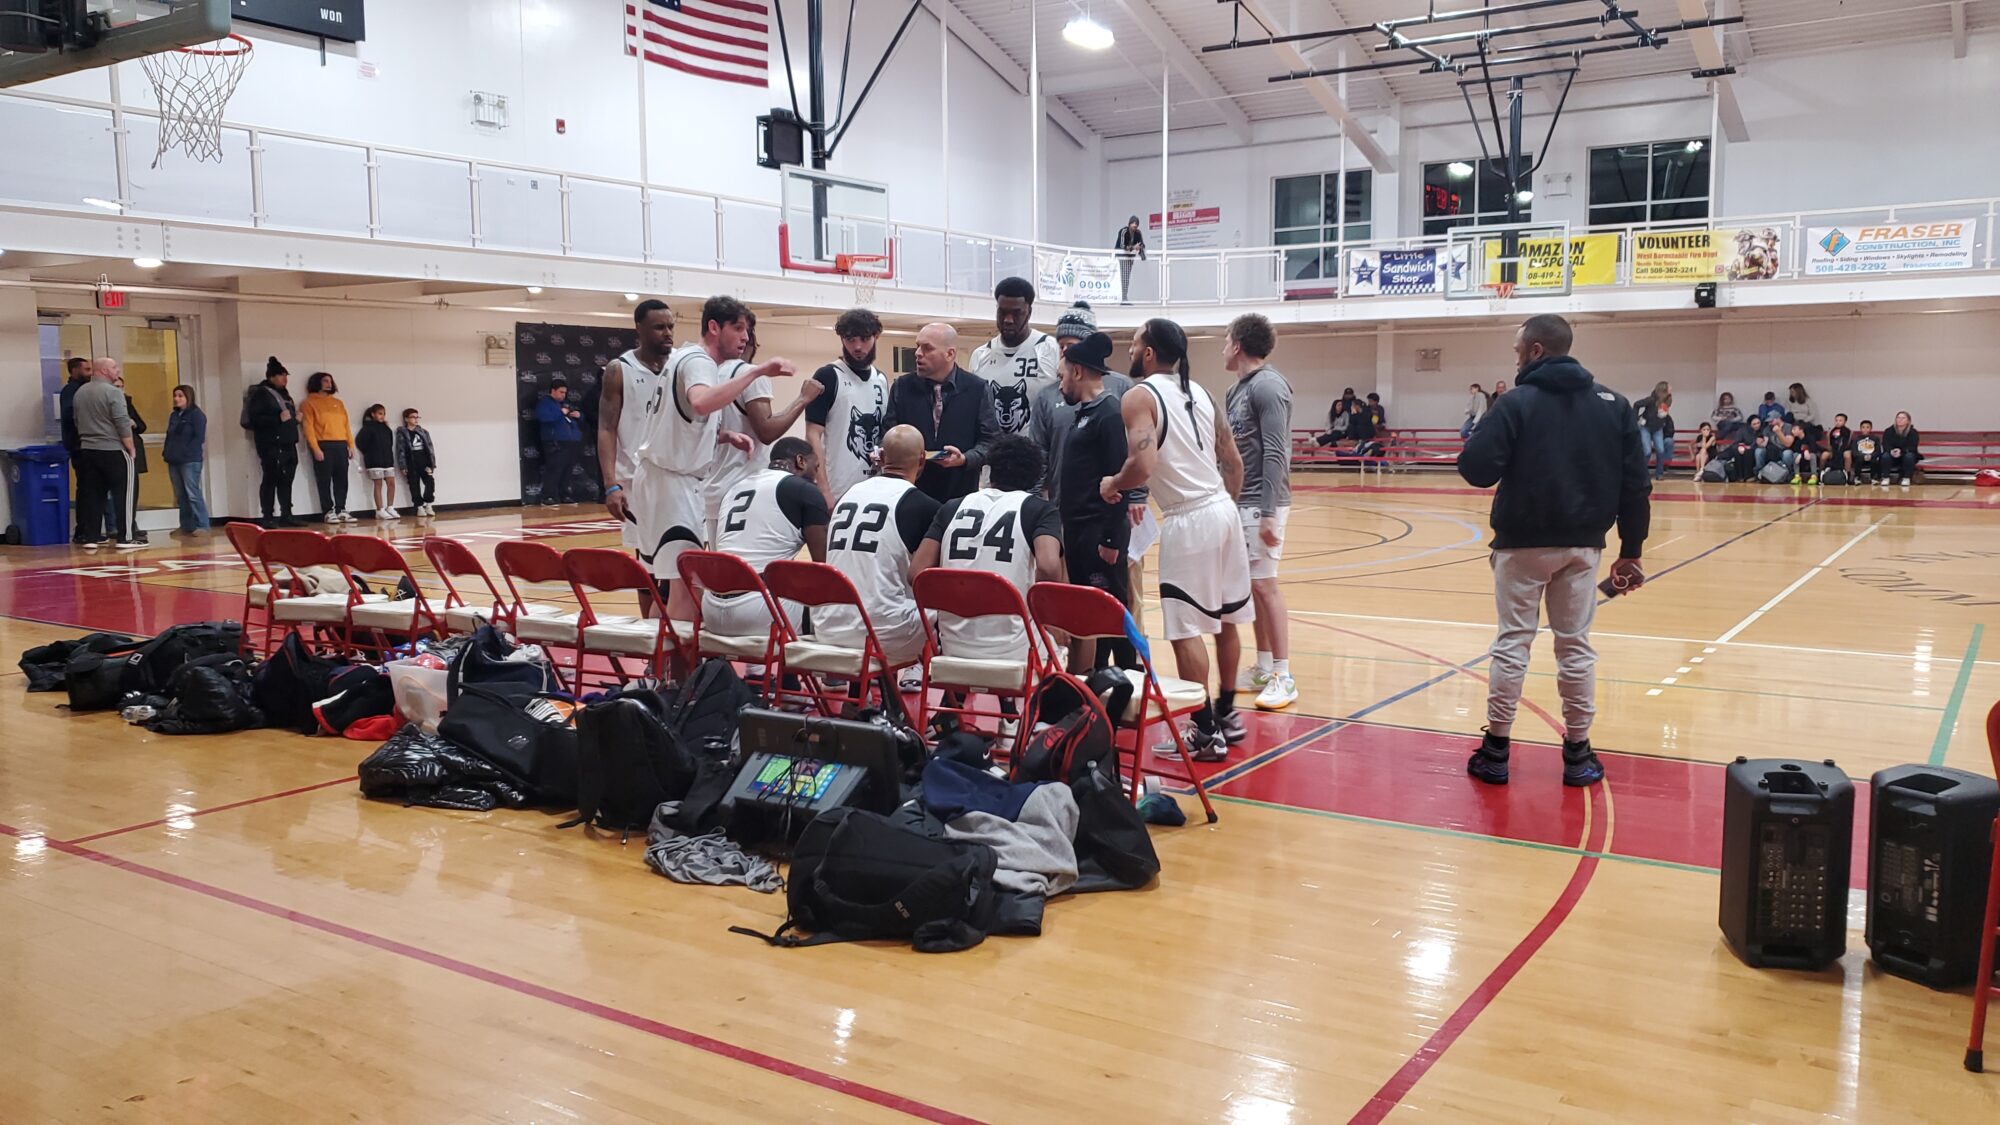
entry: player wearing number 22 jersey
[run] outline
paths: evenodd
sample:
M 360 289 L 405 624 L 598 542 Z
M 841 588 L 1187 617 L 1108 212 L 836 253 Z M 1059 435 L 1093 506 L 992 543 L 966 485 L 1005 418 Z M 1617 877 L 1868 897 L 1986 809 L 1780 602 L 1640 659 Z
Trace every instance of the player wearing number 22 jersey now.
M 914 487 L 913 480 L 923 468 L 923 440 L 913 427 L 896 426 L 883 436 L 881 473 L 852 485 L 834 507 L 828 530 L 826 561 L 852 581 L 892 670 L 914 663 L 922 651 L 924 635 L 911 587 L 912 560 L 938 510 L 939 502 Z M 859 650 L 867 640 L 859 618 L 851 608 L 831 605 L 812 612 L 813 641 Z

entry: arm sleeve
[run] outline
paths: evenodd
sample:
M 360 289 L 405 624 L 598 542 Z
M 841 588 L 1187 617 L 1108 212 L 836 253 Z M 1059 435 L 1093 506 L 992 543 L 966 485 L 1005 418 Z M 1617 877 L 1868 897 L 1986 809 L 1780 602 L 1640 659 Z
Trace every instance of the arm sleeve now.
M 128 395 L 126 403 L 126 408 L 130 423 L 131 431 L 134 436 L 142 435 L 147 432 L 147 426 L 142 416 L 136 411 L 136 407 L 132 404 Z
M 947 528 L 954 517 L 960 505 L 960 498 L 953 498 L 939 507 L 923 538 L 943 542 Z
M 119 438 L 134 438 L 140 431 L 135 428 L 132 416 L 129 411 L 123 394 L 111 396 L 113 408 L 111 420 Z
M 907 549 L 913 554 L 923 541 L 939 508 L 939 502 L 916 488 L 911 488 L 905 492 L 898 504 L 895 516 L 897 530 Z
M 1468 438 L 1457 460 L 1457 468 L 1462 478 L 1475 487 L 1491 487 L 1499 482 L 1511 457 L 1511 448 L 1515 441 L 1518 422 L 1517 398 L 1504 395 Z M 1636 429 L 1636 415 L 1631 417 L 1631 425 Z M 1632 445 L 1638 449 L 1636 437 Z
M 781 512 L 790 523 L 802 531 L 810 527 L 826 525 L 829 521 L 829 510 L 823 495 L 812 482 L 802 477 L 788 476 L 778 485 L 776 497 Z
M 820 367 L 811 377 L 822 386 L 822 394 L 806 405 L 805 418 L 807 422 L 823 426 L 827 425 L 831 416 L 838 385 L 836 375 L 831 364 Z
M 977 430 L 973 447 L 963 451 L 966 459 L 966 469 L 976 475 L 984 466 L 989 446 L 1000 431 L 997 414 L 997 408 L 992 384 L 982 379 L 978 381 L 980 400 L 977 419 Z
M 1621 558 L 1639 558 L 1650 529 L 1650 498 L 1651 482 L 1646 449 L 1640 439 L 1636 414 L 1623 410 L 1619 431 L 1622 454 L 1620 474 L 1620 499 L 1617 521 Z
M 1259 432 L 1261 461 L 1259 514 L 1263 516 L 1275 515 L 1279 482 L 1288 480 L 1290 471 L 1290 397 L 1275 381 L 1265 380 L 1262 385 L 1253 387 L 1250 404 Z

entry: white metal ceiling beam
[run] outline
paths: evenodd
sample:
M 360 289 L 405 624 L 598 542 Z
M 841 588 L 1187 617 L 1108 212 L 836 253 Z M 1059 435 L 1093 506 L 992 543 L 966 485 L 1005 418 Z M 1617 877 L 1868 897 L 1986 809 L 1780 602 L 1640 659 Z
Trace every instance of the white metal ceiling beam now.
M 1322 109 L 1340 124 L 1343 135 L 1379 174 L 1395 172 L 1393 159 L 1356 116 L 1332 85 L 1324 77 L 1300 80 L 1302 84 Z M 1293 43 L 1272 44 L 1272 49 L 1288 71 L 1308 71 L 1313 67 Z M 1279 27 L 1280 23 L 1269 0 L 1237 0 L 1242 9 L 1267 27 Z
M 949 27 L 950 33 L 975 54 L 1016 93 L 1025 96 L 1030 92 L 1027 72 L 949 0 L 921 0 L 926 10 Z M 1078 144 L 1087 147 L 1097 139 L 1097 134 L 1065 105 L 1045 98 L 1044 113 Z
M 1044 74 L 1042 81 L 1042 91 L 1045 96 L 1053 97 L 1100 92 L 1142 86 L 1150 90 L 1156 90 L 1156 83 L 1122 63 L 1093 70 L 1055 74 Z
M 1953 55 L 1954 59 L 1963 59 L 1967 57 L 1968 49 L 1968 31 L 1965 0 L 1954 0 L 1950 5 L 1950 12 Z
M 1711 79 L 1716 105 L 1717 116 L 1726 138 L 1732 142 L 1749 141 L 1747 124 L 1728 76 L 1724 75 Z M 1722 69 L 1727 65 L 1722 48 L 1719 28 L 1708 26 L 1685 32 L 1694 51 L 1699 69 L 1706 70 Z M 1706 0 L 1676 0 L 1679 15 L 1684 23 L 1710 19 Z
M 1111 0 L 1112 4 L 1128 16 L 1163 55 L 1170 67 L 1218 112 L 1227 128 L 1244 144 L 1251 143 L 1252 133 L 1248 117 L 1224 87 L 1201 63 L 1198 57 L 1146 0 Z

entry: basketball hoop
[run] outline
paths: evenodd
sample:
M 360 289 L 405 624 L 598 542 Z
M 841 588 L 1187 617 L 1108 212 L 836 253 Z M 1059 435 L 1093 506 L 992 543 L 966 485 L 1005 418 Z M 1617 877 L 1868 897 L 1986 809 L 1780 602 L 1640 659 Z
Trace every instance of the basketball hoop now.
M 152 166 L 157 169 L 168 148 L 178 147 L 200 161 L 222 161 L 222 119 L 225 108 L 247 66 L 254 45 L 241 35 L 231 34 L 219 40 L 144 56 L 141 65 L 153 88 L 160 113 L 158 148 Z
M 1515 287 L 1515 282 L 1500 281 L 1487 283 L 1482 287 L 1487 291 L 1489 312 L 1502 312 L 1506 309 L 1508 300 L 1512 297 Z
M 889 256 L 884 254 L 837 253 L 835 257 L 835 268 L 838 273 L 875 279 L 886 278 L 889 274 Z

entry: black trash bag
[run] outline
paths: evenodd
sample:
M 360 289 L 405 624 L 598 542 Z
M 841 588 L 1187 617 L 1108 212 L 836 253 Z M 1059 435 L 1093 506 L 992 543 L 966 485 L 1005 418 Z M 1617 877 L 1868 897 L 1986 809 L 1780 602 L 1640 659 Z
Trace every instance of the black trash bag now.
M 1122 786 L 1105 769 L 1102 763 L 1093 763 L 1069 785 L 1079 807 L 1079 820 L 1074 839 L 1080 877 L 1071 890 L 1077 893 L 1135 889 L 1147 885 L 1161 868 L 1144 820 Z
M 314 704 L 332 694 L 334 689 L 329 686 L 338 672 L 353 666 L 343 661 L 311 655 L 297 633 L 288 635 L 277 651 L 253 672 L 253 702 L 264 713 L 268 726 L 309 734 L 318 731 L 318 722 L 313 712 Z
M 72 655 L 85 651 L 104 653 L 133 650 L 144 644 L 142 640 L 122 634 L 97 632 L 79 638 L 54 642 L 29 649 L 22 654 L 18 664 L 26 679 L 28 692 L 50 692 L 65 690 L 67 664 Z
M 170 694 L 169 687 L 175 674 L 187 663 L 204 657 L 239 653 L 241 638 L 241 624 L 232 619 L 175 625 L 146 642 L 138 651 L 127 672 L 125 690 L 154 694 Z
M 602 829 L 624 832 L 645 830 L 659 804 L 685 798 L 697 775 L 697 761 L 665 719 L 669 704 L 656 692 L 645 689 L 628 689 L 622 693 L 590 703 L 577 713 L 576 726 L 579 772 L 577 791 L 577 818 L 560 827 L 589 822 Z
M 499 769 L 443 737 L 426 733 L 413 723 L 404 727 L 364 760 L 358 770 L 360 789 L 365 797 L 384 800 L 399 800 L 409 805 L 487 812 L 495 807 L 520 808 L 528 805 L 528 795 Z
M 577 733 L 561 703 L 511 684 L 497 687 L 466 684 L 439 724 L 438 733 L 496 768 L 539 806 L 569 810 L 577 805 L 579 775 Z
M 517 649 L 501 631 L 490 625 L 481 625 L 448 663 L 447 706 L 456 706 L 462 688 L 473 684 L 494 687 L 510 685 L 532 693 L 556 693 L 562 689 L 551 667 L 543 662 L 509 658 Z
M 215 734 L 262 727 L 266 718 L 252 701 L 253 687 L 250 673 L 243 661 L 231 652 L 199 658 L 184 664 L 169 683 L 170 704 L 145 726 L 153 732 L 170 735 Z

